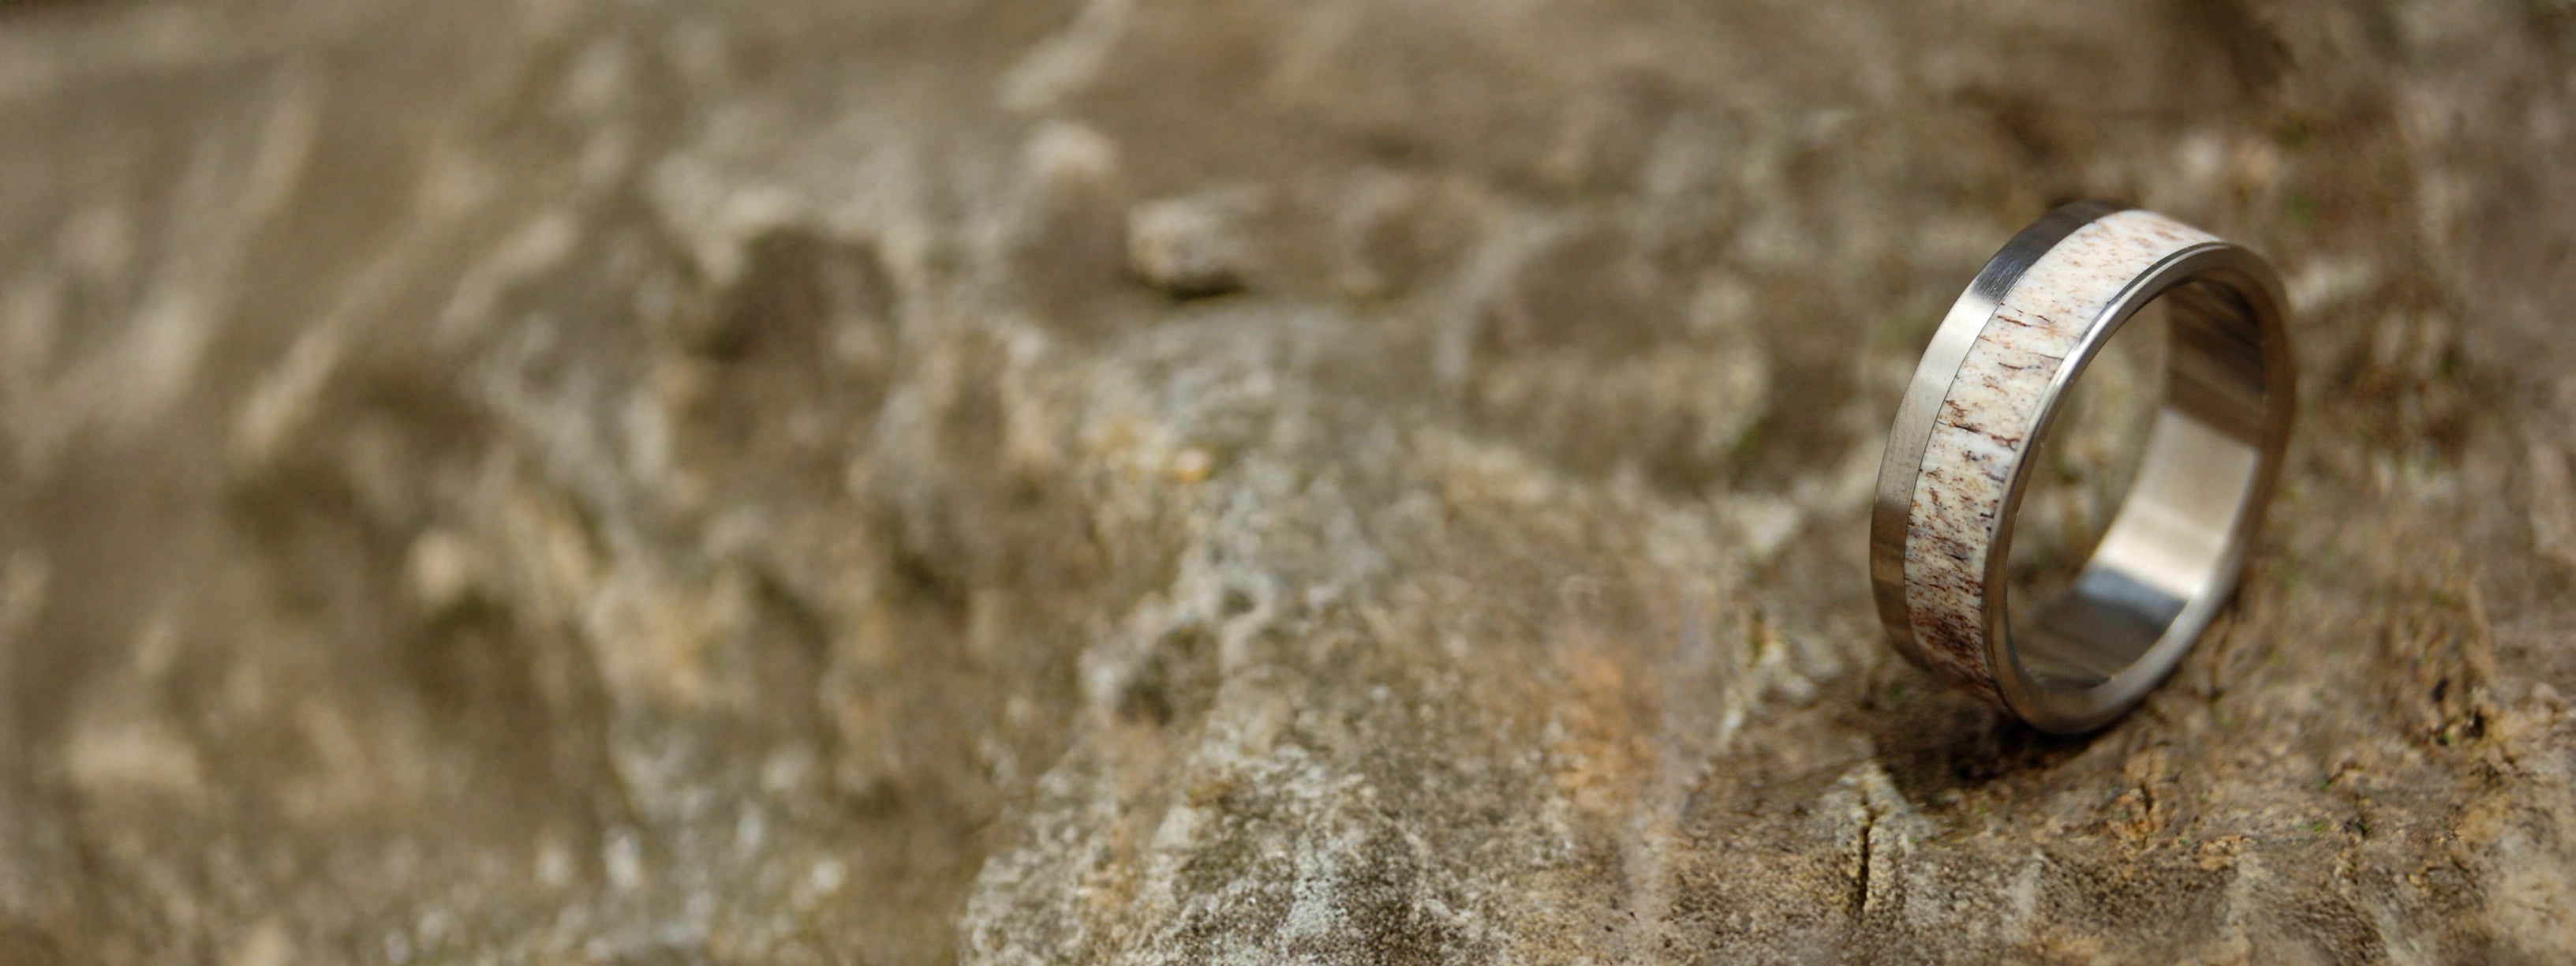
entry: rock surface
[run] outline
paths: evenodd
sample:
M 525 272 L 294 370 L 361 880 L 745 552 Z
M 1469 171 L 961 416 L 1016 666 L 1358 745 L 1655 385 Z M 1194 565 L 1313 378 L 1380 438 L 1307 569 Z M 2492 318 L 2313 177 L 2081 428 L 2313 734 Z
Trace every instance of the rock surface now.
M 61 0 L 0 5 L 0 915 L 0 960 L 15 963 L 561 962 L 2566 961 L 2576 950 L 2576 369 L 2563 321 L 2576 307 L 2576 18 L 2562 2 L 1807 4 L 1437 0 L 762 3 Z M 2142 709 L 2096 736 L 2044 739 L 1933 683 L 1881 646 L 1865 584 L 1866 510 L 1881 432 L 1929 327 L 1991 248 L 2052 202 L 2126 196 L 2272 254 L 2297 303 L 2304 411 L 2284 490 L 2236 608 Z

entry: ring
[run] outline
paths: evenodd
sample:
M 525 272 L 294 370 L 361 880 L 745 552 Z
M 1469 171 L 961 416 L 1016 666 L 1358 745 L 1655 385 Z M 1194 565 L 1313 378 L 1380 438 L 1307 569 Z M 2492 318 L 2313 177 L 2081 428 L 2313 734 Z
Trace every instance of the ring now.
M 2278 474 L 2295 407 L 2293 367 L 2279 277 L 2260 255 L 2154 212 L 2082 201 L 2053 211 L 2014 237 L 1978 273 L 1938 327 L 1899 405 L 1880 470 L 1871 528 L 1871 575 L 1879 616 L 1895 648 L 1914 663 L 2043 730 L 2071 734 L 2100 727 L 2131 708 L 2176 665 L 2230 595 Z M 2161 298 L 2170 324 L 2163 392 L 2130 490 L 2070 587 L 2037 604 L 2024 622 L 2009 620 L 2007 567 L 2014 516 L 2033 473 L 2032 441 L 2046 439 L 2075 381 L 2124 323 Z

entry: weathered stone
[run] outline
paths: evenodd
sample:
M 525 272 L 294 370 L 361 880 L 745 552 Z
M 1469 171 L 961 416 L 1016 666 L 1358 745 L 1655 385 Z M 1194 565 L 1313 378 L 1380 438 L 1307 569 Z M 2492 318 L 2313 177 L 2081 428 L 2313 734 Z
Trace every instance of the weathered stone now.
M 1258 198 L 1243 192 L 1227 192 L 1209 196 L 1162 199 L 1139 205 L 1129 213 L 1126 227 L 1130 266 L 1137 276 L 1177 296 L 1203 296 L 1227 293 L 1243 286 L 1254 248 L 1244 221 L 1259 204 Z
M 1150 2 L 640 4 L 287 0 L 199 5 L 94 1 L 0 5 L 0 466 L 0 961 L 301 962 L 2555 961 L 2576 957 L 2576 671 L 2573 349 L 2575 33 L 2547 4 L 2052 5 Z M 1880 643 L 1863 564 L 1878 439 L 1931 324 L 1993 247 L 2055 200 L 2127 197 L 2271 254 L 2297 302 L 2303 412 L 2282 492 L 2234 609 L 2135 715 L 2079 740 L 2038 736 L 1904 665 Z

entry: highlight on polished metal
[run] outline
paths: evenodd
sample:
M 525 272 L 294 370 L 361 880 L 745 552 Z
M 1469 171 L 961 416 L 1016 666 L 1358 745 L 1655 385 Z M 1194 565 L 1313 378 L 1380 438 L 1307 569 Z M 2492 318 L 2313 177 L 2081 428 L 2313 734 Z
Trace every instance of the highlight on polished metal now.
M 1880 618 L 1895 647 L 1915 663 L 2044 730 L 2071 734 L 2099 727 L 2127 711 L 2172 669 L 2228 599 L 2277 478 L 2294 408 L 2293 370 L 2281 284 L 2268 262 L 2243 248 L 2153 212 L 2085 201 L 2055 210 L 2017 235 L 1981 269 L 1937 329 L 1900 403 L 1880 470 L 1872 519 L 1871 574 Z M 2171 324 L 2164 387 L 2130 491 L 2070 587 L 2012 621 L 2007 576 L 2014 517 L 2036 465 L 2033 442 L 2047 438 L 2076 380 L 2122 325 L 2159 299 Z

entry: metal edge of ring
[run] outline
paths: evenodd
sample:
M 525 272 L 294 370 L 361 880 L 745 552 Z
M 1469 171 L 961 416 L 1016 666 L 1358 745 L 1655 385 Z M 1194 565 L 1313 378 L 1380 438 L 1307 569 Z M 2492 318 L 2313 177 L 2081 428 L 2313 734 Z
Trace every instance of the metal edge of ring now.
M 2251 321 L 2264 339 L 2263 364 L 2267 396 L 2278 386 L 2284 405 L 2276 409 L 2267 405 L 2257 446 L 2258 470 L 2242 498 L 2250 501 L 2228 533 L 2225 556 L 2211 585 L 2192 598 L 2176 626 L 2198 625 L 2190 642 L 2141 656 L 2133 668 L 2161 664 L 2152 674 L 2100 686 L 2110 700 L 2079 716 L 2050 715 L 2029 692 L 2013 660 L 2007 615 L 2010 534 L 2029 476 L 2018 463 L 2008 479 L 2005 499 L 1999 507 L 1984 579 L 1990 589 L 1981 602 L 1990 677 L 2012 714 L 2042 731 L 2076 735 L 2111 723 L 2144 698 L 2205 631 L 2208 619 L 2232 589 L 2276 486 L 2295 406 L 2294 367 L 2286 337 L 2288 304 L 2276 271 L 2258 252 L 2221 238 L 2192 245 L 2167 254 L 2126 282 L 2091 323 L 2046 386 L 2030 437 L 2043 440 L 2051 430 L 2070 388 L 2124 324 L 2166 292 L 2213 274 L 2235 271 L 2258 290 L 2236 293 L 2267 304 L 2248 304 Z
M 1925 349 L 1894 416 L 1877 479 L 1871 521 L 1870 574 L 1878 616 L 1892 646 L 1912 664 L 1930 668 L 1912 634 L 1904 564 L 1912 501 L 1936 417 L 1968 354 L 2013 285 L 2046 253 L 2086 225 L 2132 207 L 2100 201 L 2077 201 L 2052 210 L 2016 234 L 1989 259 L 1950 308 Z

